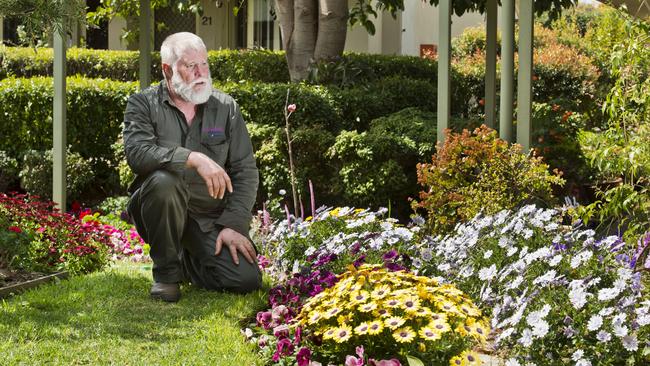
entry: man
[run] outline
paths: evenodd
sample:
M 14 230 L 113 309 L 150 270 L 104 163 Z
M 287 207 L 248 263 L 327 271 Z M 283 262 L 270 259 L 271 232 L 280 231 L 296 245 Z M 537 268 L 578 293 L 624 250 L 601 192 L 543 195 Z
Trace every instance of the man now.
M 187 280 L 200 287 L 215 290 L 224 290 L 243 293 L 253 291 L 261 286 L 261 274 L 256 264 L 256 252 L 248 234 L 251 212 L 258 186 L 258 173 L 249 136 L 238 105 L 230 96 L 213 89 L 207 61 L 207 51 L 202 39 L 191 33 L 183 32 L 167 36 L 160 49 L 164 81 L 130 97 L 125 111 L 124 142 L 127 162 L 137 176 L 129 189 L 131 194 L 128 211 L 143 239 L 150 244 L 154 283 L 150 292 L 152 298 L 176 303 L 180 297 L 180 282 Z

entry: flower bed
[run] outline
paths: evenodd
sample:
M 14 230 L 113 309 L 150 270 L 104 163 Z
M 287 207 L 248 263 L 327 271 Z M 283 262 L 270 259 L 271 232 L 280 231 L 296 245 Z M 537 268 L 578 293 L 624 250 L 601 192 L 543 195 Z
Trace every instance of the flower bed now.
M 135 255 L 138 259 L 144 257 L 143 243 L 134 231 L 125 227 L 125 223 L 110 225 L 101 220 L 109 221 L 106 217 L 91 214 L 87 209 L 78 216 L 58 211 L 52 202 L 41 201 L 36 197 L 0 194 L 0 267 L 27 272 L 39 272 L 48 273 L 66 271 L 72 274 L 85 273 L 101 269 L 108 263 L 109 259 Z
M 562 225 L 563 211 L 526 206 L 516 211 L 502 211 L 495 215 L 478 217 L 456 227 L 453 233 L 444 237 L 427 236 L 421 218 L 406 227 L 389 218 L 383 218 L 385 211 L 356 210 L 344 208 L 322 210 L 312 219 L 271 223 L 263 219 L 258 230 L 263 249 L 260 263 L 277 284 L 269 293 L 269 310 L 258 313 L 256 324 L 245 331 L 248 338 L 258 344 L 260 353 L 269 364 L 294 365 L 342 364 L 349 365 L 481 364 L 476 353 L 484 340 L 489 339 L 489 347 L 511 365 L 538 364 L 645 364 L 650 361 L 650 301 L 648 297 L 648 272 L 650 260 L 641 256 L 650 240 L 643 240 L 635 247 L 627 245 L 618 237 L 596 238 L 594 231 Z M 445 332 L 436 332 L 436 324 L 442 319 L 446 320 Z

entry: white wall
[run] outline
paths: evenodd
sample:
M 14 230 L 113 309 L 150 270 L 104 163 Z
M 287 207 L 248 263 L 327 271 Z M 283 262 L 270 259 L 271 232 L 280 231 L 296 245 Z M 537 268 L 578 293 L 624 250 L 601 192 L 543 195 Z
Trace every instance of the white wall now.
M 402 44 L 401 54 L 407 55 L 420 56 L 420 45 L 427 44 L 438 45 L 438 9 L 427 2 L 408 0 L 404 2 L 405 10 L 402 15 L 402 33 L 401 46 Z M 451 34 L 452 38 L 460 34 L 466 27 L 484 26 L 484 16 L 478 13 L 466 13 L 461 17 L 452 14 L 452 25 Z
M 123 34 L 123 30 L 127 25 L 126 19 L 119 17 L 115 17 L 109 22 L 108 41 L 108 48 L 111 50 L 127 50 L 127 43 L 121 39 L 121 35 Z

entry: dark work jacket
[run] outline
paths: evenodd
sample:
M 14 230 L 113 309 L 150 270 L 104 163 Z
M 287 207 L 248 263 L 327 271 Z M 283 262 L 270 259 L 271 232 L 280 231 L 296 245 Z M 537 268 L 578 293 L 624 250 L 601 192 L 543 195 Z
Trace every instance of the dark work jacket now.
M 204 232 L 225 227 L 231 228 L 247 237 L 258 186 L 258 172 L 253 154 L 252 144 L 238 105 L 233 98 L 222 92 L 215 90 L 207 102 L 198 106 L 197 113 L 190 128 L 182 112 L 176 108 L 169 95 L 166 83 L 162 82 L 130 97 L 128 101 L 124 117 L 124 143 L 127 162 L 137 176 L 128 191 L 132 193 L 139 187 L 149 174 L 158 169 L 164 169 L 181 177 L 190 194 L 189 209 L 189 216 L 195 220 Z M 197 151 L 205 154 L 226 170 L 232 182 L 234 193 L 226 193 L 222 200 L 210 198 L 205 182 L 194 169 L 184 167 L 191 151 Z

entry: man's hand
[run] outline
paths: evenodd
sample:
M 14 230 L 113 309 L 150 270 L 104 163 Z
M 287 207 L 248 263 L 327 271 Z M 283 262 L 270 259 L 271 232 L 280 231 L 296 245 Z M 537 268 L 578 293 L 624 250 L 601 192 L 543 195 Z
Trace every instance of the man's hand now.
M 197 172 L 204 180 L 208 189 L 209 195 L 213 198 L 223 199 L 226 189 L 229 193 L 233 193 L 233 189 L 231 181 L 228 175 L 223 168 L 207 156 L 199 152 L 191 152 L 188 157 L 187 164 L 188 167 L 196 169 Z
M 241 252 L 248 262 L 252 264 L 255 262 L 256 254 L 255 250 L 251 242 L 243 235 L 229 228 L 223 228 L 218 235 L 216 242 L 215 255 L 219 255 L 224 245 L 228 247 L 234 263 L 238 265 L 239 263 L 237 251 Z

